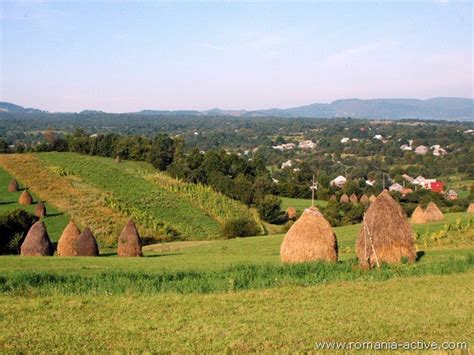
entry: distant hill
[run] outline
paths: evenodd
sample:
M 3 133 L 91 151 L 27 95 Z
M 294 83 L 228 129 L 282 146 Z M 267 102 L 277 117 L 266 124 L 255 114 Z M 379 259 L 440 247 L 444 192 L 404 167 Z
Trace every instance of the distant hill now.
M 222 110 L 218 108 L 203 111 L 191 110 L 144 110 L 132 113 L 138 115 L 163 115 L 176 116 L 180 115 L 197 116 L 221 116 L 244 117 L 256 117 L 265 116 L 290 118 L 295 117 L 314 117 L 321 118 L 346 117 L 376 119 L 427 119 L 450 120 L 461 120 L 474 121 L 474 100 L 466 98 L 456 98 L 440 97 L 425 100 L 413 99 L 374 99 L 364 100 L 355 98 L 338 100 L 328 103 L 316 103 L 308 105 L 284 109 L 276 108 L 250 111 L 246 110 Z M 34 113 L 43 111 L 30 108 L 26 109 L 20 106 L 0 101 L 0 111 Z M 99 113 L 100 111 L 83 110 L 83 114 Z

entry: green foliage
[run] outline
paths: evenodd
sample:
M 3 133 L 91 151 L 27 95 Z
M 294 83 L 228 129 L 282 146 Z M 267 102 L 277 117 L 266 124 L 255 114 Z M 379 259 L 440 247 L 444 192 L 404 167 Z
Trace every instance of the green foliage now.
M 245 218 L 239 218 L 227 221 L 222 228 L 222 233 L 223 237 L 227 239 L 239 237 L 245 237 L 258 235 L 260 231 L 258 226 L 253 219 Z
M 257 209 L 261 218 L 268 222 L 274 222 L 279 216 L 281 212 L 281 206 L 282 200 L 274 195 L 267 195 L 257 203 Z
M 0 254 L 18 254 L 22 239 L 36 220 L 35 216 L 22 209 L 16 209 L 0 215 Z

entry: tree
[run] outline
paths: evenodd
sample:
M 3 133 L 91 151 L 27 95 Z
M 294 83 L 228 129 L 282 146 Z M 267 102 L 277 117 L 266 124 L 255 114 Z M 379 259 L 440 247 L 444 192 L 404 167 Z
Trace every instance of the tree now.
M 153 141 L 147 160 L 149 162 L 156 168 L 161 171 L 165 171 L 172 162 L 173 162 L 175 151 L 174 141 L 168 135 L 164 134 L 158 134 Z

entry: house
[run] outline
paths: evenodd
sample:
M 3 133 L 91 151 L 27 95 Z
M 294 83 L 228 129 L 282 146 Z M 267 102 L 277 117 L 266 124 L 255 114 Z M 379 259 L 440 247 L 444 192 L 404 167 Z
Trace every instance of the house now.
M 349 142 L 349 138 L 346 137 L 341 139 L 341 143 L 344 143 L 342 144 Z
M 351 141 L 355 142 L 359 142 L 359 139 L 355 138 L 352 138 Z
M 458 194 L 453 190 L 451 189 L 447 191 L 446 196 L 447 199 L 453 201 L 458 199 Z
M 401 193 L 403 189 L 403 188 L 400 184 L 396 183 L 392 184 L 389 188 L 389 191 L 394 191 L 399 192 Z
M 438 193 L 442 192 L 444 188 L 444 183 L 440 181 L 430 182 L 430 187 L 431 191 Z
M 279 182 L 279 180 L 274 178 L 272 178 L 273 183 L 278 184 Z
M 415 153 L 419 155 L 423 155 L 427 154 L 429 150 L 428 147 L 424 146 L 425 145 L 420 145 L 415 148 Z
M 382 140 L 383 140 L 383 136 L 379 134 L 378 134 L 374 136 L 373 139 Z
M 311 140 L 307 140 L 303 141 L 300 141 L 298 146 L 302 149 L 312 149 L 316 148 L 317 144 Z
M 406 188 L 404 187 L 401 192 L 402 196 L 405 196 L 411 193 L 413 193 L 413 190 L 410 188 Z
M 281 169 L 283 169 L 287 167 L 292 167 L 292 162 L 291 160 L 287 160 L 287 161 L 281 164 Z
M 330 182 L 331 187 L 332 186 L 335 186 L 339 188 L 341 188 L 346 184 L 347 180 L 346 178 L 342 176 L 338 176 Z
M 402 177 L 404 180 L 410 183 L 413 183 L 414 180 L 415 179 L 406 174 L 403 174 Z
M 419 176 L 413 180 L 412 183 L 412 184 L 420 186 L 426 189 L 431 189 L 430 184 L 436 182 L 436 179 L 425 179 L 424 177 L 420 176 Z
M 365 181 L 365 183 L 366 185 L 371 186 L 373 187 L 376 182 L 375 180 L 369 180 L 371 179 Z
M 404 144 L 400 146 L 400 149 L 404 151 L 412 151 L 412 147 L 406 144 Z
M 274 146 L 272 146 L 273 149 L 280 150 L 280 151 L 291 150 L 295 148 L 297 146 L 293 143 L 285 143 L 287 144 L 282 144 Z
M 447 154 L 447 151 L 444 149 L 439 145 L 435 145 L 430 148 L 433 150 L 433 155 L 435 156 L 439 156 Z

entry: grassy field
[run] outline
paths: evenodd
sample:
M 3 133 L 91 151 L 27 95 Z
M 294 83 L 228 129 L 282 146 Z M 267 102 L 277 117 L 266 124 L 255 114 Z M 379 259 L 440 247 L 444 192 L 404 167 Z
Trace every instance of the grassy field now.
M 289 206 L 294 207 L 297 211 L 298 213 L 302 213 L 306 208 L 311 207 L 311 199 L 303 199 L 293 198 L 283 197 L 282 200 L 281 209 L 285 212 Z M 328 202 L 323 200 L 315 200 L 315 203 L 316 207 L 324 207 L 326 206 Z

